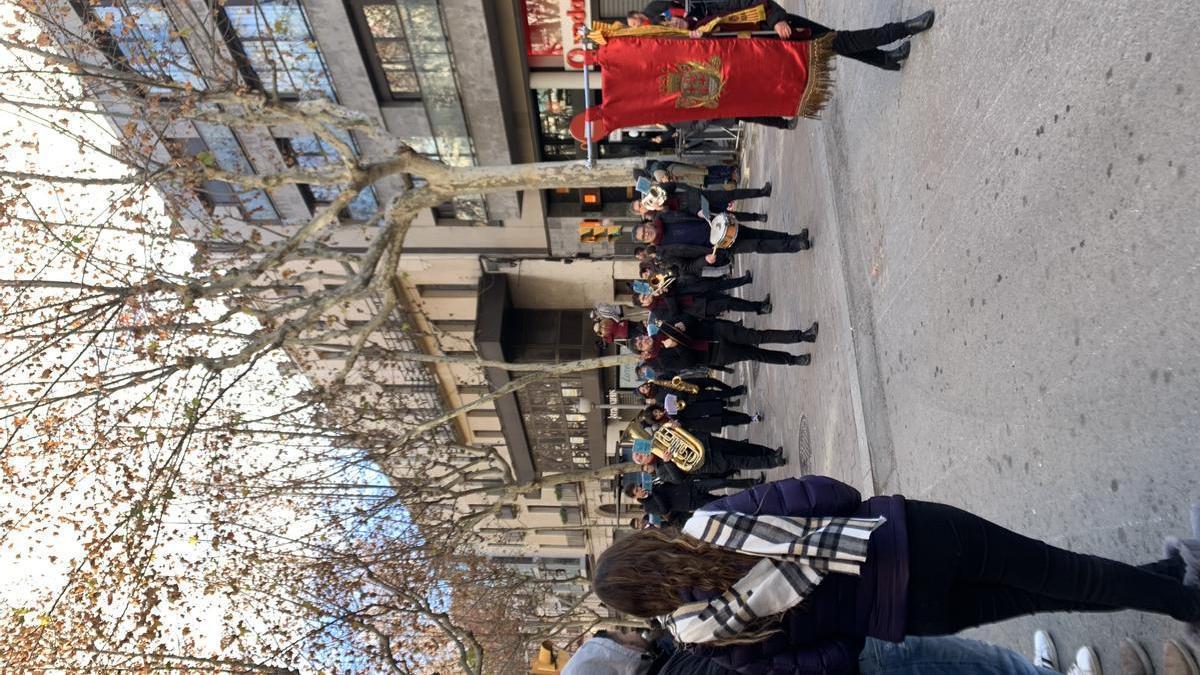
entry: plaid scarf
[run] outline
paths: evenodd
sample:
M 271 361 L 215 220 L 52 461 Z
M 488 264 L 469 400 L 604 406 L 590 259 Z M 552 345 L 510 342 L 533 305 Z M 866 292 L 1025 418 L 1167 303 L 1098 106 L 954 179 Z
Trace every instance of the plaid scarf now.
M 685 604 L 661 620 L 681 643 L 703 643 L 734 636 L 761 619 L 781 613 L 801 603 L 827 573 L 859 575 L 864 562 L 871 533 L 887 520 L 882 516 L 871 518 L 849 517 L 813 518 L 755 515 L 723 511 L 698 511 L 684 524 L 683 533 L 720 548 L 763 558 L 726 592 L 710 600 Z

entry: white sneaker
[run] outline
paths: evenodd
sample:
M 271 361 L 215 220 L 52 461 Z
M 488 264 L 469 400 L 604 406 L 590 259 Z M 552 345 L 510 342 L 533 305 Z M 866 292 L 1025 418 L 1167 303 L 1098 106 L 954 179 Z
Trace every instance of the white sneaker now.
M 1045 630 L 1037 630 L 1034 634 L 1034 656 L 1032 661 L 1035 666 L 1052 670 L 1058 671 L 1058 657 L 1056 647 L 1050 635 Z
M 1084 646 L 1077 651 L 1075 657 L 1075 662 L 1068 671 L 1068 675 L 1103 675 L 1097 655 L 1090 647 Z

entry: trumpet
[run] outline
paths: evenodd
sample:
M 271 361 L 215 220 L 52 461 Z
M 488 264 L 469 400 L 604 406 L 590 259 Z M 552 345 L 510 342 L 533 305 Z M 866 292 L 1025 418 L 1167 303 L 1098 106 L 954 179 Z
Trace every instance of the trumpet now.
M 697 394 L 700 390 L 700 386 L 695 384 L 685 382 L 682 377 L 677 375 L 670 380 L 649 380 L 649 382 L 658 386 L 693 395 Z

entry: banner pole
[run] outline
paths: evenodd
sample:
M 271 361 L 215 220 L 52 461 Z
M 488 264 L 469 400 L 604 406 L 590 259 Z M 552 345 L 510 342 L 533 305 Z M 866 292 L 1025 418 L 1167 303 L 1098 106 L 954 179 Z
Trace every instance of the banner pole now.
M 585 166 L 590 169 L 594 166 L 594 150 L 592 130 L 592 122 L 589 115 L 591 104 L 589 71 L 591 67 L 585 58 L 583 69 L 583 82 L 585 110 L 584 126 L 587 155 L 585 162 Z M 590 40 L 587 39 L 587 27 L 580 27 L 581 44 L 585 51 L 589 50 Z

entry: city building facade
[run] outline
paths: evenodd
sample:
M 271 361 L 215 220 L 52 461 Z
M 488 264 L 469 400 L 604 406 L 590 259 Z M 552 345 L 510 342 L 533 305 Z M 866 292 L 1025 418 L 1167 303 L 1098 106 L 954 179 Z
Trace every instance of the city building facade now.
M 570 118 L 598 95 L 602 74 L 593 72 L 590 91 L 584 91 L 577 29 L 594 19 L 618 18 L 641 3 L 628 0 L 69 0 L 82 30 L 93 30 L 107 58 L 122 67 L 203 89 L 232 71 L 244 86 L 290 101 L 318 95 L 369 115 L 418 152 L 452 166 L 498 165 L 583 158 L 585 151 L 566 131 Z M 576 360 L 606 353 L 596 342 L 587 311 L 596 303 L 617 301 L 636 272 L 630 243 L 610 236 L 629 216 L 630 189 L 529 191 L 463 196 L 419 214 L 406 237 L 396 294 L 403 306 L 375 337 L 401 349 L 458 357 L 454 363 L 392 365 L 372 380 L 403 401 L 413 423 L 461 407 L 509 381 L 514 374 L 464 363 L 475 356 L 516 361 Z M 579 400 L 603 404 L 622 381 L 612 368 L 553 378 L 456 416 L 444 434 L 458 443 L 496 445 L 511 463 L 517 478 L 603 466 L 617 460 L 612 451 L 623 423 Z M 562 607 L 585 591 L 580 582 L 622 522 L 615 483 L 594 481 L 530 491 L 481 526 L 485 550 L 500 560 L 563 578 Z M 291 167 L 318 168 L 335 160 L 336 149 L 301 126 L 232 127 L 182 120 L 163 131 L 163 148 L 233 172 L 271 173 Z M 193 212 L 233 232 L 249 227 L 283 230 L 307 221 L 337 197 L 339 187 L 297 184 L 252 190 L 210 180 L 194 192 Z M 366 251 L 380 206 L 405 190 L 405 176 L 380 181 L 355 199 L 325 242 L 340 252 Z M 334 341 L 292 355 L 316 385 L 338 378 L 351 344 Z M 274 291 L 277 297 L 316 293 L 335 287 L 356 272 L 353 262 L 328 261 L 307 268 L 302 280 Z M 599 157 L 639 155 L 648 149 L 639 139 L 617 137 L 598 146 Z M 381 303 L 375 298 L 340 309 L 346 326 L 359 326 L 377 314 Z M 348 132 L 339 140 L 365 157 L 373 155 L 368 139 Z M 214 239 L 209 245 L 218 254 L 224 243 Z

